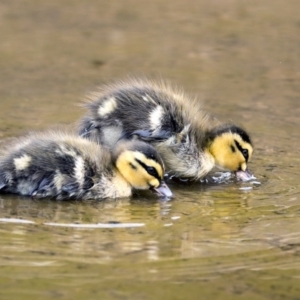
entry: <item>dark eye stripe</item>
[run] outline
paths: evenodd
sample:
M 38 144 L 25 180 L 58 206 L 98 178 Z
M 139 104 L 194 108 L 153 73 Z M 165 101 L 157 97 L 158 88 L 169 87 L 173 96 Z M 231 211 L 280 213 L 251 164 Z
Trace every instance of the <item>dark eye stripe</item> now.
M 137 169 L 135 165 L 131 163 L 128 164 L 130 165 L 132 169 Z
M 136 162 L 140 164 L 147 172 L 149 174 L 154 177 L 160 181 L 161 181 L 161 179 L 156 169 L 153 167 L 148 166 L 144 163 L 138 159 L 135 158 Z
M 247 162 L 249 158 L 249 154 L 247 149 L 243 149 L 239 143 L 238 141 L 234 140 L 235 142 L 235 144 L 238 149 L 242 154 L 244 157 L 246 161 Z

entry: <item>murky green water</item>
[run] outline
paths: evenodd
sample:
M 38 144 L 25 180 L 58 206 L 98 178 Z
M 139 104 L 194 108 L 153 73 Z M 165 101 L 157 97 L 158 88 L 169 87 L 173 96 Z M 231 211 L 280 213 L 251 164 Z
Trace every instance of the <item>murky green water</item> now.
M 300 299 L 300 188 L 299 184 L 300 46 L 300 2 L 295 0 L 286 2 L 277 0 L 247 2 L 238 0 L 212 1 L 106 1 L 55 1 L 46 2 L 11 0 L 0 2 L 0 139 L 5 144 L 5 138 L 21 135 L 31 130 L 43 129 L 58 124 L 72 124 L 84 113 L 78 104 L 86 92 L 93 90 L 99 84 L 131 75 L 165 78 L 196 95 L 214 115 L 223 120 L 233 120 L 245 126 L 252 135 L 256 148 L 250 167 L 261 184 L 241 183 L 229 179 L 224 184 L 200 184 L 186 185 L 174 183 L 170 186 L 177 197 L 172 201 L 164 202 L 147 193 L 139 194 L 130 199 L 84 202 L 35 201 L 15 196 L 0 195 L 0 299 L 177 299 Z M 68 227 L 83 224 L 90 227 Z M 128 224 L 128 228 L 120 228 L 120 224 Z M 109 224 L 109 228 L 101 228 L 101 224 Z

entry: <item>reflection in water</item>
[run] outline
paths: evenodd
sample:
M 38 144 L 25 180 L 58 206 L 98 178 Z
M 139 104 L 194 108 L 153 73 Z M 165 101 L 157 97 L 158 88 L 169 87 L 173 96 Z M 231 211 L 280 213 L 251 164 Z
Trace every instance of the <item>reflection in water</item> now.
M 55 223 L 47 222 L 49 223 L 44 223 L 44 225 L 52 226 L 65 227 L 78 228 L 82 229 L 103 228 L 111 228 L 109 229 L 118 228 L 128 228 L 141 227 L 145 225 L 144 223 L 116 223 L 118 224 L 110 223 L 106 223 L 108 224 L 103 223 L 91 224 L 87 224 L 61 223 Z
M 258 214 L 261 220 L 272 217 L 277 208 L 273 206 L 253 206 L 252 192 L 240 192 L 238 187 L 230 184 L 225 190 L 218 185 L 204 188 L 199 199 L 193 199 L 197 185 L 192 185 L 188 190 L 181 188 L 176 191 L 177 199 L 173 201 L 164 201 L 149 199 L 124 199 L 119 201 L 111 200 L 96 202 L 76 202 L 36 201 L 29 199 L 20 199 L 16 197 L 6 195 L 2 202 L 2 232 L 6 235 L 16 237 L 9 241 L 10 247 L 17 248 L 24 253 L 34 251 L 38 252 L 51 251 L 55 257 L 62 257 L 72 261 L 84 256 L 86 261 L 90 258 L 102 262 L 123 260 L 128 255 L 135 257 L 135 261 L 151 261 L 177 259 L 182 258 L 186 259 L 243 253 L 278 247 L 282 248 L 285 243 L 290 243 L 286 236 L 289 231 L 285 231 L 273 237 L 262 233 L 266 225 L 258 225 L 260 236 L 255 232 L 259 232 L 254 229 L 251 219 L 256 218 L 256 223 Z M 278 208 L 282 215 L 287 211 L 282 208 Z M 18 215 L 19 219 L 8 217 L 14 215 Z M 19 225 L 8 224 L 12 222 L 19 222 Z M 293 234 L 293 239 L 297 239 L 297 235 Z M 10 226 L 17 226 L 12 231 Z M 42 238 L 43 244 L 38 243 Z M 277 224 L 281 226 L 282 221 Z
M 273 175 L 257 165 L 259 184 L 237 182 L 233 179 L 220 183 L 170 183 L 176 197 L 170 201 L 163 201 L 148 193 L 138 193 L 131 199 L 96 201 L 75 201 L 63 202 L 47 200 L 38 201 L 11 195 L 2 195 L 0 217 L 1 246 L 0 265 L 7 268 L 28 267 L 33 273 L 36 268 L 47 269 L 48 276 L 40 274 L 41 278 L 46 278 L 67 272 L 67 279 L 74 284 L 74 276 L 69 272 L 78 265 L 86 267 L 85 275 L 91 285 L 97 273 L 101 272 L 102 282 L 109 282 L 113 279 L 118 280 L 133 280 L 138 276 L 148 281 L 183 282 L 196 278 L 200 280 L 215 280 L 224 274 L 231 276 L 239 270 L 264 271 L 262 278 L 277 278 L 277 273 L 267 273 L 275 268 L 279 270 L 287 270 L 300 267 L 300 262 L 297 256 L 300 237 L 298 230 L 298 201 L 299 189 L 296 185 L 287 188 L 278 171 Z M 240 190 L 249 185 L 253 186 L 251 190 Z M 271 183 L 277 181 L 277 186 L 270 188 Z M 270 165 L 267 160 L 262 165 Z M 29 281 L 31 276 L 24 275 Z M 268 173 L 268 178 L 263 176 Z M 13 271 L 7 270 L 8 274 Z

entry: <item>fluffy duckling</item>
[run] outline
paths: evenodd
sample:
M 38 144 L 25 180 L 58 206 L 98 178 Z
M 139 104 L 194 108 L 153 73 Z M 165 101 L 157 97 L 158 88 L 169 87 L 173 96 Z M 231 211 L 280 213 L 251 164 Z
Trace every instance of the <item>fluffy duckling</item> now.
M 172 193 L 162 180 L 164 173 L 164 166 L 162 160 L 153 147 L 147 143 L 138 140 L 126 141 L 121 141 L 117 143 L 112 153 L 106 148 L 89 140 L 63 133 L 50 132 L 31 135 L 17 141 L 14 146 L 6 148 L 0 156 L 0 192 L 12 193 L 39 198 L 50 197 L 60 199 L 93 199 L 127 197 L 132 194 L 132 189 L 152 189 L 162 196 L 171 197 Z
M 215 166 L 225 170 L 237 172 L 241 178 L 248 179 L 253 176 L 248 170 L 247 165 L 253 153 L 253 147 L 249 135 L 241 128 L 233 124 L 221 124 L 204 112 L 198 100 L 189 98 L 182 93 L 165 84 L 157 84 L 147 81 L 131 81 L 108 86 L 93 95 L 86 105 L 89 112 L 79 123 L 79 134 L 83 137 L 104 145 L 112 147 L 123 131 L 129 135 L 138 133 L 146 141 L 151 143 L 162 157 L 165 163 L 167 171 L 170 175 L 194 179 L 202 178 Z

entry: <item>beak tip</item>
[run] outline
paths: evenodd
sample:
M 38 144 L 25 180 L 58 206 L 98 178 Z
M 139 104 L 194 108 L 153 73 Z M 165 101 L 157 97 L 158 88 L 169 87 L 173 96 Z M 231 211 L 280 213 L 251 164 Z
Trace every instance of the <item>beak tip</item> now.
M 252 180 L 257 178 L 249 171 L 250 170 L 246 168 L 243 172 L 243 170 L 237 171 L 235 172 L 237 179 L 243 181 L 247 181 Z
M 155 188 L 154 189 L 154 190 L 158 195 L 162 197 L 169 198 L 173 197 L 173 193 L 172 192 L 167 185 L 163 182 L 162 182 L 159 187 Z

